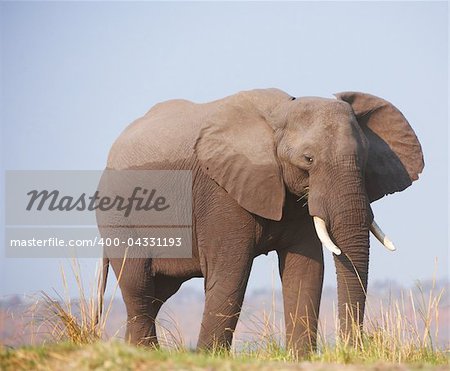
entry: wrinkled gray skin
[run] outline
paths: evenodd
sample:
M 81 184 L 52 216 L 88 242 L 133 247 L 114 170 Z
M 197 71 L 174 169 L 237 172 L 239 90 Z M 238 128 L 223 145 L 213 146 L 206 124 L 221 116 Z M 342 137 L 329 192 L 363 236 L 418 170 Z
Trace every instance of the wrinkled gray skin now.
M 193 277 L 204 277 L 206 299 L 198 347 L 230 346 L 242 303 L 253 260 L 257 256 L 275 250 L 278 255 L 284 302 L 287 345 L 300 354 L 315 348 L 318 316 L 323 280 L 323 252 L 312 222 L 312 216 L 318 216 L 325 220 L 330 235 L 343 254 L 334 257 L 337 275 L 339 314 L 343 336 L 350 333 L 351 317 L 362 326 L 367 285 L 369 253 L 369 227 L 373 219 L 370 202 L 407 187 L 417 178 L 423 167 L 421 147 L 413 131 L 401 113 L 386 100 L 363 93 L 341 93 L 334 99 L 310 97 L 296 99 L 276 88 L 243 92 L 211 103 L 197 104 L 183 100 L 173 100 L 156 105 L 147 114 L 130 125 L 113 144 L 106 167 L 113 169 L 188 169 L 193 171 L 193 259 L 126 259 L 119 284 L 128 313 L 126 337 L 131 343 L 145 345 L 157 344 L 154 320 L 163 302 L 176 293 L 182 283 Z M 122 259 L 109 259 L 117 276 L 122 266 Z M 108 224 L 108 220 L 99 220 L 99 224 Z

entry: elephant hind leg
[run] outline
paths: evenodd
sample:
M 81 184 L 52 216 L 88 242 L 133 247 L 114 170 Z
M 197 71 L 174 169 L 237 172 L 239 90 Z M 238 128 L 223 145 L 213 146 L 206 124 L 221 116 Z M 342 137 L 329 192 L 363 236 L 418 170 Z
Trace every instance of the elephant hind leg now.
M 119 285 L 126 308 L 127 312 L 127 325 L 126 329 L 125 340 L 132 344 L 146 346 L 158 346 L 155 328 L 155 319 L 157 312 L 154 302 L 155 294 L 155 286 L 154 277 L 151 276 L 150 269 L 151 259 L 137 258 L 129 259 L 124 262 L 119 258 L 109 260 L 117 278 L 120 276 Z
M 181 286 L 183 282 L 185 282 L 184 278 L 165 276 L 155 276 L 155 298 L 157 302 L 158 311 L 163 303 L 176 293 Z
M 181 286 L 185 279 L 176 277 L 164 276 L 155 276 L 155 297 L 153 303 L 156 318 L 162 306 L 170 297 L 176 293 Z M 160 323 L 160 327 L 166 328 L 168 327 Z M 154 328 L 154 335 L 156 339 L 156 328 Z M 174 324 L 169 323 L 168 326 L 169 327 Z M 161 333 L 159 338 L 161 342 Z

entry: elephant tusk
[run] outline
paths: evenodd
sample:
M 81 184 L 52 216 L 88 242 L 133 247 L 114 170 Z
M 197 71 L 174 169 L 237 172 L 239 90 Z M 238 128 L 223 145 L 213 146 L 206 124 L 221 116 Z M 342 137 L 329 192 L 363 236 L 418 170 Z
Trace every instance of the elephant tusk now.
M 318 217 L 314 216 L 313 218 L 314 224 L 318 237 L 320 240 L 323 246 L 331 252 L 337 255 L 341 255 L 341 250 L 333 243 L 328 233 L 325 222 L 324 220 Z
M 385 234 L 377 224 L 374 220 L 371 225 L 370 230 L 373 234 L 387 249 L 391 251 L 395 251 L 397 249 L 396 248 L 392 242 Z

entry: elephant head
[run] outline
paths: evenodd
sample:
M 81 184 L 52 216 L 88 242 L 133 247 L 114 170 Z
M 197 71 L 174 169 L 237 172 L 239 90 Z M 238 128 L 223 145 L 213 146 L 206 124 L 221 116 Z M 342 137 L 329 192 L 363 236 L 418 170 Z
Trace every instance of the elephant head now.
M 213 112 L 205 119 L 206 123 L 196 144 L 196 152 L 204 170 L 244 208 L 257 215 L 274 220 L 281 220 L 286 190 L 299 196 L 307 195 L 308 211 L 314 220 L 318 235 L 324 246 L 333 251 L 337 275 L 339 312 L 341 328 L 347 335 L 350 331 L 351 317 L 362 325 L 367 285 L 369 253 L 369 229 L 390 249 L 395 249 L 374 222 L 370 203 L 388 194 L 403 190 L 416 180 L 424 165 L 421 147 L 412 129 L 402 113 L 389 102 L 369 94 L 350 92 L 336 94 L 336 100 L 314 97 L 294 98 L 276 89 L 244 92 L 215 103 Z

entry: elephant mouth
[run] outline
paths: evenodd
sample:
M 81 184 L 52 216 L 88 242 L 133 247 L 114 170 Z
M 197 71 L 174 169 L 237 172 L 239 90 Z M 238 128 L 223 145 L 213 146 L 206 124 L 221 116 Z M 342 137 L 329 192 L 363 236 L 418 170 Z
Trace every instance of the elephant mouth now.
M 341 255 L 341 249 L 337 246 L 334 243 L 329 235 L 326 225 L 325 221 L 318 216 L 314 216 L 313 220 L 317 235 L 323 246 L 328 250 L 336 255 Z M 395 251 L 396 249 L 394 245 L 390 239 L 386 235 L 375 221 L 374 219 L 371 225 L 370 230 L 377 239 L 390 251 Z

